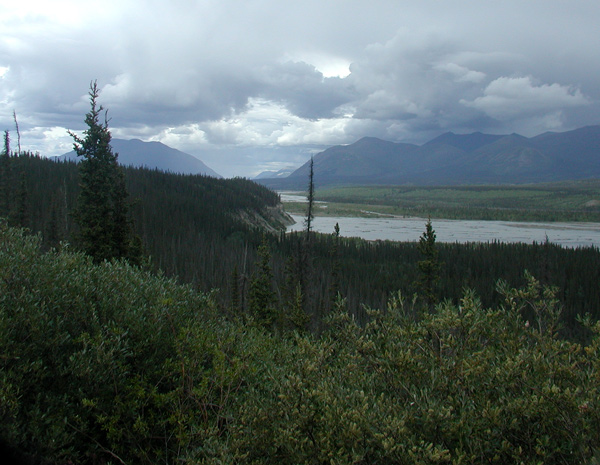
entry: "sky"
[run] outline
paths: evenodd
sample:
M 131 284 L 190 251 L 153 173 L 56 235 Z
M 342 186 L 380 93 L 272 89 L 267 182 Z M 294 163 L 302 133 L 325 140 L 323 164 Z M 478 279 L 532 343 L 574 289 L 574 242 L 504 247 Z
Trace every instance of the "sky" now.
M 50 157 L 71 151 L 73 142 L 66 130 L 83 131 L 90 83 L 96 81 L 100 90 L 99 101 L 107 110 L 112 137 L 160 142 L 196 156 L 221 175 L 251 177 L 263 171 L 299 167 L 313 155 L 332 145 L 349 144 L 365 136 L 421 144 L 445 132 L 506 134 L 515 132 L 528 137 L 548 131 L 564 131 L 600 123 L 600 2 L 596 0 L 215 0 L 52 0 L 0 0 L 0 130 L 10 130 L 14 148 L 16 139 L 13 113 L 17 116 L 22 148 Z

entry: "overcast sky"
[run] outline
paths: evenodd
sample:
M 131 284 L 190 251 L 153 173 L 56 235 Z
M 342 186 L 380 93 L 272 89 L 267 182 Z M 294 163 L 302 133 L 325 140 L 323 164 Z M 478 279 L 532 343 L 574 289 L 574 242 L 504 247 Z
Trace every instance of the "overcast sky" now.
M 89 82 L 96 79 L 101 90 L 100 103 L 109 110 L 112 137 L 158 141 L 200 157 L 207 165 L 225 176 L 252 176 L 264 170 L 301 165 L 311 154 L 331 145 L 351 143 L 366 135 L 393 141 L 422 143 L 446 131 L 459 132 L 518 133 L 529 137 L 547 131 L 562 131 L 600 123 L 600 2 L 596 0 L 459 0 L 225 0 L 203 1 L 181 0 L 52 1 L 0 0 L 0 129 L 14 131 L 13 109 L 20 125 L 22 147 L 46 155 L 59 155 L 73 148 L 65 129 L 80 131 L 88 108 Z

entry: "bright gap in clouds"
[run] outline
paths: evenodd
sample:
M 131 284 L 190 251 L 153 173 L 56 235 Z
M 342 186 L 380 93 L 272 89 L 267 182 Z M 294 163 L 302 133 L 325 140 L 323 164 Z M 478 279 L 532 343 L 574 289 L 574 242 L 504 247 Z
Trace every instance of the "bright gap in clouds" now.
M 321 64 L 317 64 L 315 67 L 318 71 L 322 73 L 325 78 L 334 77 L 345 78 L 350 74 L 349 63 L 342 60 L 331 60 L 333 61 L 328 61 Z
M 304 62 L 311 65 L 326 78 L 336 77 L 343 78 L 347 77 L 350 73 L 350 61 L 343 58 L 316 53 L 300 53 L 292 55 L 286 55 L 286 61 L 297 61 Z

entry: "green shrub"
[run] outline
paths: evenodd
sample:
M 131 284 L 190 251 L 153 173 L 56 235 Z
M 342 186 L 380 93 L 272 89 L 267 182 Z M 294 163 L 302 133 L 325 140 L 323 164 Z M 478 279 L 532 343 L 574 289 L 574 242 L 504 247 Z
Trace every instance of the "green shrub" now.
M 551 289 L 542 289 L 532 277 L 528 277 L 529 285 L 520 291 L 501 288 L 507 304 L 497 310 L 483 309 L 473 292 L 466 292 L 459 306 L 442 303 L 435 313 L 416 316 L 410 305 L 399 296 L 392 299 L 386 311 L 370 311 L 371 321 L 363 328 L 342 310 L 329 319 L 330 330 L 323 338 L 299 337 L 286 349 L 287 356 L 278 360 L 287 367 L 272 372 L 261 388 L 248 397 L 241 411 L 237 446 L 246 452 L 245 458 L 252 463 L 391 463 L 406 464 L 429 463 L 546 463 L 583 463 L 593 456 L 600 434 L 598 411 L 598 324 L 593 344 L 586 348 L 560 339 L 551 329 L 558 313 Z M 530 324 L 520 316 L 524 312 L 536 315 L 540 324 Z
M 594 335 L 585 347 L 558 337 L 559 308 L 552 289 L 543 287 L 528 274 L 526 288 L 514 289 L 498 284 L 505 303 L 497 309 L 485 309 L 473 292 L 467 291 L 458 306 L 443 301 L 433 313 L 419 314 L 413 301 L 395 294 L 385 310 L 367 310 L 369 323 L 359 326 L 339 300 L 322 336 L 290 332 L 281 338 L 255 325 L 246 326 L 220 317 L 211 297 L 117 261 L 95 265 L 86 256 L 66 250 L 41 254 L 38 238 L 0 225 L 0 439 L 49 463 L 190 463 L 321 464 L 514 463 L 533 464 L 596 463 L 600 441 L 600 323 L 583 320 Z
M 227 407 L 240 383 L 243 365 L 226 323 L 218 319 L 211 299 L 173 281 L 146 273 L 121 262 L 105 262 L 96 266 L 85 255 L 68 251 L 39 254 L 39 238 L 25 236 L 21 231 L 1 226 L 0 231 L 0 361 L 0 434 L 10 444 L 52 462 L 81 461 L 138 463 L 173 462 L 187 454 L 190 447 L 218 437 L 227 427 Z

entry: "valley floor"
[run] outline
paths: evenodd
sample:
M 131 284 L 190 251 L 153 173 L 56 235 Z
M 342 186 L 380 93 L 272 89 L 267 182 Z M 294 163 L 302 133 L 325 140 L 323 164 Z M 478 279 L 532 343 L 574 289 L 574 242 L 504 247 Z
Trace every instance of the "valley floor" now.
M 453 186 L 449 187 L 385 186 L 351 187 L 337 187 L 317 190 L 314 212 L 315 216 L 340 216 L 367 217 L 388 216 L 478 220 L 554 222 L 600 222 L 600 180 L 528 185 Z M 305 199 L 302 193 L 287 193 L 281 197 L 286 209 L 290 213 L 301 214 L 305 213 Z

